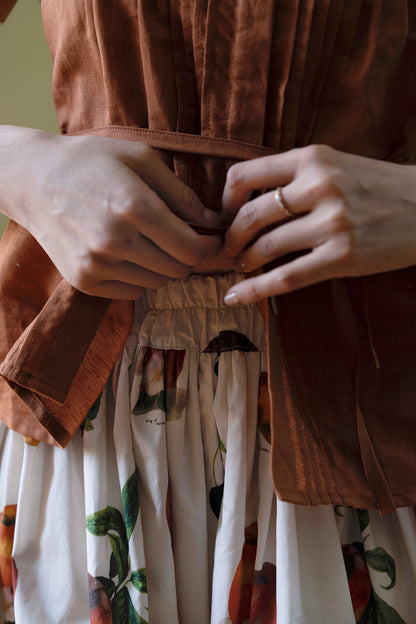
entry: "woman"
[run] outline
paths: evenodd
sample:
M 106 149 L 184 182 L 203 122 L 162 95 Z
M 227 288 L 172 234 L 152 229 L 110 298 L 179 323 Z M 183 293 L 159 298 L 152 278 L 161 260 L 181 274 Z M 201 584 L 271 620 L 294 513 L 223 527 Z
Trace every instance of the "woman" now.
M 9 620 L 65 622 L 280 622 L 415 621 L 409 598 L 415 586 L 414 440 L 414 293 L 416 180 L 413 166 L 389 161 L 414 162 L 413 95 L 404 93 L 414 53 L 410 8 L 406 2 L 330 3 L 267 1 L 259 8 L 247 2 L 195 3 L 118 1 L 104 4 L 42 0 L 45 31 L 54 59 L 54 97 L 64 138 L 17 127 L 3 130 L 10 152 L 2 210 L 14 220 L 3 241 L 4 363 L 2 430 L 1 500 L 6 554 L 2 570 Z M 266 368 L 272 406 L 270 423 Z M 253 305 L 269 296 L 271 305 Z

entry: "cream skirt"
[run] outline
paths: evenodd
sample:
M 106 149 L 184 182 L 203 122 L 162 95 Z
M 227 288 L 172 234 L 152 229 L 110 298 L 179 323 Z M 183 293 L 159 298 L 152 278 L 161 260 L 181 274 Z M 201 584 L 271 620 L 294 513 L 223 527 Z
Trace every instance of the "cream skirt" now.
M 0 622 L 22 624 L 327 624 L 416 624 L 416 510 L 407 508 L 382 518 L 375 512 L 340 507 L 301 508 L 275 499 L 270 474 L 270 430 L 266 381 L 266 345 L 263 319 L 254 305 L 226 308 L 221 301 L 236 275 L 213 277 L 196 276 L 149 293 L 136 307 L 136 322 L 108 384 L 79 431 L 64 451 L 41 444 L 29 447 L 19 435 L 0 425 L 0 571 L 4 605 L 0 604 Z

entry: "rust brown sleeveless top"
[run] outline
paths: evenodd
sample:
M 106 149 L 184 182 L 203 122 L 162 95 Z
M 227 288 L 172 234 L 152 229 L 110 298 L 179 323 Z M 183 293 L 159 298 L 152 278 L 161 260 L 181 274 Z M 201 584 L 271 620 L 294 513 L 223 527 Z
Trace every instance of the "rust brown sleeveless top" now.
M 63 134 L 88 132 L 146 142 L 162 150 L 165 160 L 211 209 L 218 210 L 227 167 L 234 161 L 314 143 L 326 143 L 338 149 L 370 157 L 414 163 L 416 159 L 415 2 L 403 0 L 220 0 L 42 0 L 45 30 L 54 60 L 53 92 Z M 269 352 L 273 444 L 272 467 L 277 494 L 285 500 L 306 505 L 338 503 L 387 511 L 416 503 L 416 268 L 374 276 L 323 283 L 280 298 L 268 312 Z M 24 229 L 11 223 L 0 247 L 1 267 L 0 283 L 1 365 L 0 417 L 12 428 L 43 441 L 65 446 L 102 388 L 129 332 L 133 312 L 131 303 L 89 297 L 71 288 L 60 276 L 42 250 Z

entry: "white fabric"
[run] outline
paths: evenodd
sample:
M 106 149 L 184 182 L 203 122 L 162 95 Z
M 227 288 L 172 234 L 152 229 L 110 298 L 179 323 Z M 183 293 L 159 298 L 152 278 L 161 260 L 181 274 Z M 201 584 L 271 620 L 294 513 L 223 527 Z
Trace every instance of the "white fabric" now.
M 259 381 L 266 368 L 264 322 L 255 306 L 225 307 L 221 301 L 234 276 L 215 277 L 191 277 L 186 283 L 172 282 L 165 288 L 150 292 L 137 309 L 137 320 L 110 381 L 85 424 L 65 450 L 42 445 L 29 447 L 20 436 L 0 425 L 0 510 L 7 507 L 10 518 L 17 509 L 12 555 L 19 575 L 14 601 L 9 587 L 3 588 L 7 614 L 0 621 L 21 624 L 118 624 L 142 622 L 157 624 L 353 624 L 355 620 L 342 549 L 349 558 L 350 572 L 365 580 L 368 562 L 373 591 L 388 607 L 388 619 L 382 620 L 378 597 L 379 621 L 395 624 L 416 624 L 416 611 L 412 603 L 416 587 L 416 518 L 414 509 L 404 509 L 385 518 L 370 512 L 368 521 L 353 509 L 328 507 L 302 508 L 276 500 L 271 483 L 267 417 L 258 425 Z M 251 618 L 244 619 L 245 602 L 254 581 Z M 218 501 L 223 483 L 223 497 L 218 520 L 214 512 L 211 497 Z M 8 543 L 6 524 L 4 540 L 0 537 L 0 565 Z M 239 598 L 237 577 L 246 582 Z M 395 585 L 388 590 L 392 575 L 395 571 Z M 363 540 L 365 553 L 359 553 Z

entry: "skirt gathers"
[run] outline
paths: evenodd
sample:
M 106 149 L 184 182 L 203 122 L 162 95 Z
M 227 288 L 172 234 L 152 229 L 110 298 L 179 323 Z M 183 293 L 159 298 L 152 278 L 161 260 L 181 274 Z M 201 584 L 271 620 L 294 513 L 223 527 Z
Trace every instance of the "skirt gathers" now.
M 4 594 L 0 606 L 0 622 L 22 624 L 301 624 L 416 624 L 416 510 L 404 508 L 389 516 L 343 507 L 298 507 L 275 499 L 270 473 L 270 429 L 266 375 L 266 344 L 264 324 L 255 305 L 224 307 L 223 297 L 236 275 L 219 276 L 193 276 L 183 283 L 172 280 L 166 287 L 150 292 L 136 305 L 136 321 L 110 380 L 78 432 L 65 450 L 44 445 L 28 446 L 19 435 L 0 425 L 0 576 Z

